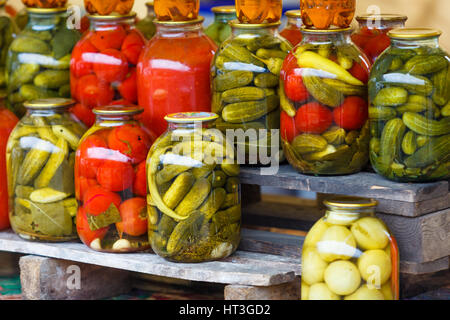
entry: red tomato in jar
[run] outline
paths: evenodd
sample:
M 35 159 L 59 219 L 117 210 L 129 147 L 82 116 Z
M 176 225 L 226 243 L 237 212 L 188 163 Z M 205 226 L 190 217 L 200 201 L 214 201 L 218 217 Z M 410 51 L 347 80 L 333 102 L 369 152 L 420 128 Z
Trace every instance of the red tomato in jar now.
M 83 122 L 87 127 L 91 127 L 95 122 L 95 116 L 90 109 L 86 106 L 79 103 L 75 105 L 69 110 L 72 114 L 76 116 L 76 118 Z
M 297 102 L 305 101 L 309 98 L 309 94 L 306 88 L 303 83 L 302 77 L 299 69 L 295 69 L 286 74 L 286 78 L 284 84 L 284 88 L 286 96 L 291 100 Z
M 121 204 L 119 209 L 122 221 L 115 224 L 119 233 L 125 233 L 131 236 L 141 236 L 147 232 L 148 224 L 146 216 L 147 214 L 147 204 L 145 198 L 133 198 L 125 201 Z
M 377 36 L 372 38 L 364 47 L 364 51 L 367 55 L 373 61 L 385 50 L 390 46 L 390 39 L 386 34 L 382 33 Z
M 80 78 L 77 87 L 77 95 L 81 103 L 87 106 L 92 108 L 109 104 L 114 98 L 115 92 L 108 82 L 101 81 L 93 74 Z
M 83 199 L 84 208 L 85 208 L 88 214 L 96 216 L 107 211 L 110 206 L 113 205 L 119 208 L 121 203 L 121 197 L 117 194 L 106 189 L 100 186 L 93 186 L 88 189 L 85 193 Z
M 353 68 L 349 69 L 349 73 L 353 75 L 353 76 L 361 81 L 366 84 L 368 84 L 367 83 L 369 79 L 369 73 L 370 73 L 368 68 L 364 66 L 364 67 L 360 64 L 356 62 L 354 62 L 352 67 Z
M 295 117 L 290 117 L 286 112 L 282 111 L 281 110 L 280 121 L 280 127 L 281 135 L 282 139 L 289 142 L 290 144 L 295 137 L 298 133 L 295 122 Z
M 118 25 L 112 25 L 108 26 L 102 26 L 102 30 L 98 30 L 94 32 L 90 38 L 90 40 L 95 47 L 100 51 L 103 51 L 107 49 L 115 49 L 119 50 L 121 48 L 122 44 L 125 39 L 127 35 L 126 31 L 122 26 Z
M 148 151 L 151 145 L 150 137 L 147 134 L 140 126 L 132 124 L 126 124 L 112 130 L 108 137 L 108 144 L 111 149 L 116 150 L 129 157 L 134 165 L 145 160 L 147 156 Z
M 137 166 L 136 171 L 133 188 L 134 195 L 135 194 L 139 196 L 144 197 L 147 195 L 147 186 L 146 165 L 146 161 L 143 161 Z
M 334 121 L 337 125 L 346 130 L 358 130 L 362 128 L 368 118 L 368 106 L 367 101 L 360 97 L 354 96 L 350 96 L 345 99 L 342 105 L 334 109 L 333 113 Z
M 90 229 L 87 218 L 87 213 L 85 207 L 79 207 L 76 218 L 76 224 L 77 232 L 80 238 L 86 245 L 90 246 L 91 242 L 99 237 L 100 240 L 103 239 L 108 231 L 109 227 L 105 227 L 94 231 Z
M 92 179 L 81 176 L 78 176 L 76 171 L 75 187 L 76 199 L 82 201 L 85 193 L 89 188 L 94 186 L 98 186 L 96 179 Z
M 98 169 L 97 174 L 97 180 L 100 185 L 107 190 L 115 192 L 120 192 L 129 188 L 133 185 L 134 173 L 133 166 L 129 163 L 124 162 L 109 160 L 105 160 L 102 164 Z
M 283 63 L 283 65 L 280 73 L 281 79 L 285 80 L 286 75 L 294 69 L 299 68 L 297 61 L 297 59 L 291 52 L 286 58 Z
M 137 94 L 137 76 L 136 71 L 134 68 L 127 77 L 118 87 L 119 92 L 122 97 L 127 101 L 131 102 L 133 104 L 137 102 L 138 95 Z
M 93 68 L 99 80 L 106 82 L 112 83 L 117 82 L 124 80 L 129 71 L 128 66 L 128 62 L 124 54 L 116 49 L 106 49 L 97 54 Z
M 97 135 L 91 135 L 86 138 L 81 144 L 78 149 L 76 153 L 76 157 L 77 159 L 76 164 L 78 174 L 84 177 L 88 178 L 95 179 L 97 175 L 97 170 L 108 157 L 109 151 L 106 141 Z
M 316 102 L 312 102 L 304 105 L 298 109 L 297 114 L 295 118 L 295 125 L 300 131 L 305 133 L 320 134 L 326 131 L 331 125 L 333 121 L 333 115 L 329 108 L 320 104 Z
M 92 73 L 93 67 L 92 61 L 94 60 L 95 54 L 99 52 L 96 47 L 88 39 L 84 39 L 77 43 L 73 50 L 71 60 L 70 66 L 71 74 L 78 78 Z
M 136 31 L 131 31 L 127 36 L 123 42 L 121 48 L 122 53 L 123 53 L 131 64 L 135 65 L 138 63 L 139 57 L 145 45 L 145 43 L 144 39 L 142 35 Z

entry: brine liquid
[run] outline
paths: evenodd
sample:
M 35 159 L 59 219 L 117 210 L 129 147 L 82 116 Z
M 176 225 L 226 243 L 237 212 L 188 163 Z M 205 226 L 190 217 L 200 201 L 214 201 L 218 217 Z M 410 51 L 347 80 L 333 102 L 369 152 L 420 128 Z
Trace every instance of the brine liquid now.
M 333 25 L 343 28 L 349 26 L 354 16 L 356 0 L 300 0 L 300 8 L 302 12 L 303 23 L 309 27 L 315 27 L 319 29 L 326 29 Z
M 128 14 L 131 10 L 134 4 L 134 0 L 84 0 L 86 10 L 91 14 L 110 15 L 113 11 L 122 15 Z
M 193 20 L 198 18 L 199 8 L 199 0 L 155 0 L 154 3 L 155 14 L 156 14 L 158 20 L 163 21 L 182 21 Z
M 245 23 L 249 23 L 254 24 L 261 23 L 265 20 L 268 15 L 270 8 L 270 0 L 236 0 L 236 8 L 237 16 L 240 22 Z

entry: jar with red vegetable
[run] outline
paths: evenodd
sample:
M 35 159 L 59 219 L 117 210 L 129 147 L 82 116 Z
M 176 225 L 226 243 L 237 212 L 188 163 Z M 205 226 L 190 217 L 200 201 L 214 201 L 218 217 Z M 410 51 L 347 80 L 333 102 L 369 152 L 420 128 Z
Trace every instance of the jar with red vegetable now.
M 76 152 L 75 169 L 75 191 L 79 206 L 76 222 L 79 237 L 85 244 L 95 250 L 113 252 L 127 252 L 143 250 L 149 248 L 147 236 L 147 216 L 145 159 L 155 136 L 136 120 L 136 116 L 144 111 L 138 106 L 114 105 L 96 108 L 92 111 L 98 116 L 95 125 L 84 135 Z
M 301 10 L 290 10 L 285 13 L 285 15 L 287 18 L 287 23 L 284 29 L 280 31 L 280 35 L 284 37 L 287 40 L 294 46 L 301 42 L 302 38 L 301 27 L 302 27 Z
M 368 118 L 367 87 L 370 66 L 370 62 L 350 40 L 350 28 L 323 30 L 302 28 L 303 40 L 285 59 L 280 76 L 281 80 L 281 137 L 284 152 L 290 164 L 302 173 L 318 175 L 335 175 L 356 173 L 364 167 L 368 160 L 369 131 Z
M 408 18 L 404 15 L 392 14 L 379 14 L 377 15 L 365 15 L 357 16 L 356 19 L 359 23 L 359 27 L 352 36 L 352 41 L 365 53 L 373 64 L 380 54 L 390 46 L 390 38 L 386 35 L 389 31 L 395 28 L 404 28 Z
M 90 15 L 90 30 L 85 33 L 82 39 L 78 42 L 73 51 L 70 67 L 72 97 L 78 102 L 70 111 L 90 127 L 95 123 L 95 117 L 91 109 L 110 104 L 137 104 L 136 66 L 139 56 L 145 45 L 145 39 L 141 33 L 135 26 L 135 13 L 121 16 L 110 16 Z
M 203 32 L 202 25 L 204 19 L 201 17 L 196 20 L 188 21 L 162 21 L 156 20 L 157 33 L 149 42 L 141 56 L 137 68 L 138 96 L 139 105 L 145 108 L 142 121 L 145 125 L 153 130 L 157 135 L 161 135 L 166 129 L 164 118 L 167 114 L 190 111 L 211 111 L 210 67 L 217 45 Z

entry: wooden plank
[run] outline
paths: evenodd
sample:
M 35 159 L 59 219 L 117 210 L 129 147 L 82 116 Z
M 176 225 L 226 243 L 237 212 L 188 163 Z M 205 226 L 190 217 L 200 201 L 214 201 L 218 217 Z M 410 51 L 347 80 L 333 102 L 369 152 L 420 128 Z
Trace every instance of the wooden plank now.
M 22 240 L 11 231 L 0 232 L 0 251 L 17 252 L 43 256 L 101 266 L 162 276 L 187 280 L 219 283 L 264 286 L 270 286 L 293 281 L 300 271 L 298 261 L 285 257 L 273 255 L 238 251 L 230 257 L 219 261 L 197 264 L 175 263 L 169 262 L 154 254 L 149 253 L 123 254 L 115 254 L 98 252 L 94 251 L 82 244 L 73 242 L 56 244 L 36 242 L 29 242 Z
M 241 168 L 241 182 L 247 184 L 256 184 L 262 186 L 268 186 L 286 189 L 317 192 L 359 196 L 408 202 L 418 202 L 442 197 L 448 195 L 449 185 L 447 181 L 443 181 L 432 183 L 419 183 L 413 184 L 392 182 L 374 173 L 362 172 L 354 175 L 318 177 L 303 175 L 298 173 L 290 165 L 281 165 L 279 171 L 276 175 L 260 175 L 260 168 L 244 167 Z
M 400 269 L 402 273 L 412 274 L 416 275 L 434 273 L 440 271 L 449 269 L 450 265 L 450 258 L 449 256 L 434 261 L 423 263 L 417 263 L 405 261 L 401 261 L 401 267 Z
M 5 252 L 0 252 L 0 277 L 5 276 L 10 276 L 19 274 L 19 261 L 20 255 L 15 253 Z
M 434 273 L 420 275 L 404 274 L 400 274 L 400 286 L 401 298 L 407 298 L 416 296 L 419 294 L 448 286 L 450 286 L 450 269 Z
M 224 295 L 225 300 L 300 300 L 301 282 L 298 276 L 297 279 L 289 283 L 282 284 L 274 286 L 266 287 L 247 286 L 239 285 L 229 285 L 225 286 Z

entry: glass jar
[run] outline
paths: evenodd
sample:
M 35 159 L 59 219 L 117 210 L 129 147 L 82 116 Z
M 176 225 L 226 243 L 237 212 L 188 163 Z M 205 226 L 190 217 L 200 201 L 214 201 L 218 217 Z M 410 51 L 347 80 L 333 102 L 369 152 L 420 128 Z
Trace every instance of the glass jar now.
M 230 37 L 231 33 L 231 28 L 229 24 L 230 20 L 236 19 L 236 11 L 234 6 L 220 6 L 218 7 L 214 7 L 210 10 L 214 13 L 214 22 L 209 26 L 205 30 L 205 34 L 215 41 L 218 46 L 224 41 Z
M 132 252 L 148 249 L 150 245 L 147 240 L 146 191 L 146 157 L 154 138 L 153 134 L 145 128 L 136 120 L 136 116 L 144 111 L 140 107 L 132 106 L 115 105 L 96 108 L 92 111 L 98 116 L 95 125 L 83 136 L 76 154 L 75 167 L 75 185 L 76 195 L 79 205 L 76 221 L 78 234 L 83 243 L 95 250 L 109 252 Z
M 301 18 L 301 10 L 290 10 L 285 13 L 285 15 L 287 18 L 287 23 L 284 29 L 279 34 L 287 40 L 294 46 L 301 42 L 302 38 L 301 28 L 303 24 Z
M 134 3 L 134 0 L 84 0 L 85 7 L 87 12 L 92 15 L 96 14 L 105 16 L 114 13 L 121 15 L 128 15 L 133 7 Z
M 153 0 L 146 3 L 147 9 L 147 16 L 143 19 L 138 21 L 136 25 L 136 26 L 142 33 L 147 40 L 151 39 L 155 34 L 156 32 L 156 27 L 154 23 L 154 21 L 156 18 L 154 10 L 154 4 Z
M 370 146 L 370 157 L 372 165 L 377 173 L 391 180 L 403 182 L 422 182 L 448 179 L 450 175 L 450 60 L 450 56 L 439 47 L 440 31 L 426 28 L 393 29 L 387 34 L 391 39 L 392 44 L 380 57 L 373 66 L 369 83 L 369 112 L 371 137 Z
M 162 21 L 181 21 L 196 20 L 199 18 L 200 0 L 154 0 L 154 7 L 157 20 Z
M 302 271 L 301 300 L 399 300 L 399 250 L 395 239 L 385 224 L 375 216 L 377 202 L 368 199 L 344 197 L 323 202 L 327 209 L 325 216 L 318 221 L 309 231 L 303 244 L 302 255 Z
M 96 107 L 112 104 L 137 104 L 137 96 L 136 66 L 139 56 L 145 45 L 145 39 L 139 30 L 135 29 L 135 22 L 136 12 L 122 16 L 103 16 L 93 15 L 89 16 L 91 22 L 90 29 L 77 44 L 73 50 L 71 64 L 71 90 L 73 98 L 79 102 L 71 111 L 89 127 L 95 123 L 95 117 L 91 110 Z
M 14 39 L 9 48 L 6 68 L 7 72 L 8 106 L 19 118 L 25 114 L 24 102 L 44 98 L 70 98 L 70 62 L 72 49 L 80 37 L 79 31 L 67 27 L 68 12 L 66 8 L 52 8 L 48 9 L 34 8 L 28 8 L 29 20 L 25 29 Z
M 303 41 L 289 54 L 284 63 L 281 75 L 283 89 L 281 93 L 281 138 L 285 155 L 291 165 L 301 173 L 317 175 L 333 175 L 357 173 L 368 163 L 368 145 L 370 139 L 368 117 L 367 86 L 370 62 L 350 40 L 351 28 L 323 30 L 303 28 Z
M 237 17 L 241 23 L 258 24 L 265 22 L 270 23 L 277 22 L 281 19 L 282 11 L 282 0 L 236 0 L 235 4 L 236 6 Z
M 349 27 L 353 19 L 355 12 L 356 0 L 300 0 L 300 9 L 302 12 L 302 19 L 304 24 L 308 27 L 314 27 L 318 29 L 327 29 L 333 25 L 340 28 L 345 28 Z
M 7 90 L 6 77 L 6 72 L 5 74 L 7 56 L 8 50 L 11 43 L 16 35 L 18 31 L 18 27 L 16 26 L 15 22 L 10 13 L 6 8 L 6 0 L 0 0 L 0 94 L 2 97 L 6 97 Z
M 408 18 L 406 16 L 393 14 L 380 14 L 378 15 L 365 15 L 357 16 L 356 19 L 359 23 L 359 27 L 352 36 L 352 41 L 365 53 L 373 64 L 380 54 L 390 46 L 390 39 L 387 35 L 387 32 L 395 28 L 403 28 Z
M 176 262 L 201 262 L 221 259 L 231 255 L 237 248 L 240 241 L 241 214 L 240 195 L 239 166 L 236 161 L 234 150 L 219 130 L 212 128 L 213 121 L 217 118 L 216 114 L 201 112 L 177 113 L 164 117 L 169 124 L 167 131 L 157 140 L 150 150 L 147 161 L 148 187 L 149 191 L 148 200 L 149 238 L 153 251 L 164 258 Z
M 12 132 L 8 141 L 7 152 L 7 162 L 9 202 L 10 207 L 9 216 L 13 230 L 21 237 L 28 240 L 57 242 L 77 239 L 75 220 L 77 209 L 77 203 L 75 198 L 74 177 L 75 149 L 77 149 L 79 141 L 87 128 L 71 116 L 68 110 L 75 102 L 68 99 L 54 98 L 26 102 L 27 113 Z
M 204 19 L 200 16 L 199 20 L 174 22 L 170 21 L 165 22 L 156 20 L 157 33 L 149 42 L 139 60 L 137 73 L 138 85 L 139 105 L 145 108 L 142 121 L 159 136 L 165 131 L 164 117 L 168 114 L 177 112 L 198 111 L 211 111 L 211 92 L 210 69 L 212 59 L 217 48 L 216 44 L 203 32 L 202 23 Z
M 8 192 L 7 172 L 6 163 L 6 156 L 7 144 L 9 136 L 11 132 L 14 128 L 18 122 L 18 118 L 12 112 L 5 108 L 3 98 L 1 98 L 0 113 L 0 230 L 6 229 L 10 226 L 9 219 L 9 208 L 8 203 L 9 199 Z
M 291 48 L 290 43 L 279 35 L 278 30 L 280 23 L 250 24 L 245 24 L 235 21 L 231 22 L 232 36 L 222 44 L 215 57 L 212 68 L 212 86 L 213 92 L 212 111 L 216 113 L 221 117 L 216 121 L 216 127 L 225 133 L 227 129 L 243 129 L 248 135 L 243 139 L 238 139 L 236 143 L 239 155 L 245 155 L 247 164 L 262 164 L 261 153 L 274 158 L 273 150 L 281 158 L 278 135 L 280 110 L 279 83 L 279 75 L 283 61 Z M 272 141 L 272 134 L 275 129 L 277 132 Z
M 32 7 L 39 8 L 61 8 L 66 6 L 67 2 L 67 0 L 22 0 L 23 4 L 27 7 L 32 8 Z

